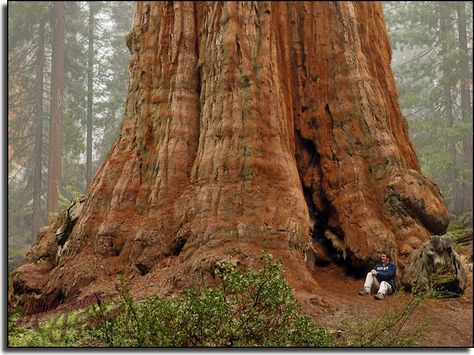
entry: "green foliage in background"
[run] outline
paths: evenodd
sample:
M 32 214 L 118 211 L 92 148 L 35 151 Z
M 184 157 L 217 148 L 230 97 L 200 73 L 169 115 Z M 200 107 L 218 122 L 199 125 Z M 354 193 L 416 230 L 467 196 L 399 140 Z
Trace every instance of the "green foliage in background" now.
M 448 228 L 448 232 L 453 238 L 454 243 L 459 237 L 463 237 L 467 235 L 472 234 L 473 230 L 473 215 L 472 210 L 450 221 Z
M 409 122 L 409 131 L 411 139 L 414 144 L 423 173 L 435 181 L 440 187 L 449 210 L 456 215 L 472 210 L 472 65 L 472 1 L 454 1 L 450 2 L 434 1 L 384 1 L 384 12 L 393 51 L 393 69 L 397 85 L 400 106 Z M 467 35 L 467 51 L 463 49 L 460 40 L 462 26 Z M 462 100 L 463 91 L 471 98 L 464 110 Z M 464 27 L 459 19 L 465 13 L 466 21 Z
M 73 198 L 83 194 L 86 188 L 85 167 L 85 149 L 87 98 L 87 79 L 88 21 L 89 7 L 93 6 L 95 17 L 94 37 L 93 104 L 93 173 L 97 170 L 115 140 L 123 115 L 128 85 L 128 61 L 131 57 L 124 39 L 130 29 L 133 16 L 133 2 L 105 1 L 96 2 L 68 1 L 65 5 L 65 59 L 63 137 L 61 169 L 60 207 L 65 209 Z M 36 240 L 36 233 L 32 231 L 34 171 L 36 115 L 37 61 L 39 53 L 40 22 L 44 20 L 44 40 L 43 87 L 41 204 L 42 223 L 46 225 L 54 215 L 47 216 L 46 202 L 47 198 L 49 121 L 51 92 L 51 45 L 52 37 L 50 11 L 51 3 L 46 1 L 32 2 L 11 1 L 8 5 L 8 132 L 8 218 L 9 268 L 19 265 L 28 249 Z
M 461 255 L 463 254 L 466 255 L 472 254 L 472 248 L 473 222 L 473 215 L 471 211 L 451 220 L 448 226 L 447 231 L 452 239 L 452 246 L 457 253 Z

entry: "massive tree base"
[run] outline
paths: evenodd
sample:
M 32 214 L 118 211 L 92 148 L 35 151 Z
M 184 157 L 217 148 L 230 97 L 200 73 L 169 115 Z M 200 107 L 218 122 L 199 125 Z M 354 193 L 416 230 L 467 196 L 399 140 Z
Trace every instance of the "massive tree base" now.
M 75 299 L 91 300 L 95 294 L 112 295 L 117 273 L 126 274 L 136 294 L 162 293 L 212 280 L 212 266 L 220 259 L 234 259 L 244 266 L 253 266 L 264 248 L 282 261 L 289 281 L 297 291 L 317 295 L 321 286 L 312 279 L 310 271 L 338 258 L 354 271 L 366 269 L 382 249 L 392 254 L 402 275 L 412 252 L 422 246 L 432 234 L 444 234 L 449 220 L 438 186 L 422 175 L 407 133 L 406 121 L 400 111 L 390 64 L 391 52 L 380 2 L 203 2 L 137 2 L 133 27 L 126 40 L 131 52 L 129 93 L 120 136 L 87 190 L 80 215 L 64 228 L 60 220 L 43 229 L 25 264 L 14 272 L 14 290 L 32 300 L 32 312 Z

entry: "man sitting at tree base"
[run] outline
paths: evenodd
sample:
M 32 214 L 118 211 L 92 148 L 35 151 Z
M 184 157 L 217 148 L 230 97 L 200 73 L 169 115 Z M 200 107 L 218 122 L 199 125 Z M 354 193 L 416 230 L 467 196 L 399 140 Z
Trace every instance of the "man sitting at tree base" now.
M 376 264 L 374 268 L 367 274 L 364 286 L 359 292 L 359 295 L 369 295 L 374 288 L 378 292 L 373 296 L 377 300 L 383 300 L 388 295 L 396 291 L 396 286 L 395 278 L 396 274 L 396 266 L 391 260 L 390 255 L 383 251 L 380 256 L 381 261 Z

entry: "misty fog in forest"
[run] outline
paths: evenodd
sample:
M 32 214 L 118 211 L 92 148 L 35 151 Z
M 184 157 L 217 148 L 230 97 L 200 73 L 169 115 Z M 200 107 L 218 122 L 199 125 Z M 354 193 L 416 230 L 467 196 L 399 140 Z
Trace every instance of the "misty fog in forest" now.
M 74 199 L 84 194 L 88 184 L 105 159 L 117 136 L 123 116 L 128 89 L 128 63 L 130 55 L 125 38 L 131 28 L 134 4 L 126 1 L 68 2 L 32 2 L 8 1 L 8 244 L 9 268 L 18 266 L 37 237 L 38 229 L 47 224 Z M 436 182 L 441 189 L 446 205 L 453 216 L 469 215 L 472 221 L 472 16 L 472 2 L 465 1 L 453 2 L 398 2 L 383 2 L 387 27 L 392 46 L 392 68 L 396 81 L 401 109 L 408 121 L 410 137 L 415 147 L 423 174 Z

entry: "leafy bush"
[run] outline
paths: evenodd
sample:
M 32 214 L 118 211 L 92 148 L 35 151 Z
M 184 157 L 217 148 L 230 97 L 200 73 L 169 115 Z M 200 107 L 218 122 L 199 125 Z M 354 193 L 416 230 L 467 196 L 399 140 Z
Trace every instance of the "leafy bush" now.
M 76 312 L 66 313 L 55 316 L 49 319 L 45 319 L 40 321 L 36 321 L 34 325 L 29 327 L 17 325 L 20 313 L 16 312 L 8 316 L 8 347 L 76 347 L 85 346 L 91 338 L 87 333 L 87 324 L 88 314 L 77 310 Z
M 287 282 L 283 277 L 281 263 L 273 258 L 270 254 L 264 253 L 261 258 L 263 268 L 259 270 L 251 270 L 241 273 L 229 262 L 222 262 L 215 270 L 219 282 L 216 288 L 205 286 L 198 290 L 189 288 L 177 299 L 162 299 L 158 297 L 151 297 L 140 303 L 133 301 L 126 284 L 122 279 L 122 303 L 123 311 L 119 316 L 104 322 L 95 329 L 94 334 L 109 346 L 120 347 L 267 347 L 298 346 L 326 347 L 333 345 L 333 337 L 328 332 L 312 323 L 308 317 L 300 315 L 300 308 Z
M 281 263 L 265 252 L 261 257 L 262 269 L 239 272 L 231 262 L 221 262 L 216 269 L 217 287 L 203 286 L 200 290 L 188 289 L 177 299 L 162 299 L 155 296 L 138 303 L 132 299 L 125 278 L 121 278 L 121 302 L 101 302 L 85 309 L 54 316 L 36 323 L 33 327 L 18 326 L 19 312 L 9 314 L 8 331 L 8 347 L 70 347 L 93 346 L 134 347 L 282 347 L 286 346 L 303 347 L 405 347 L 417 345 L 424 337 L 424 329 L 409 319 L 419 303 L 430 295 L 417 296 L 401 308 L 381 314 L 375 318 L 359 315 L 335 320 L 338 336 L 314 324 L 307 316 L 303 316 L 290 287 L 283 276 Z

